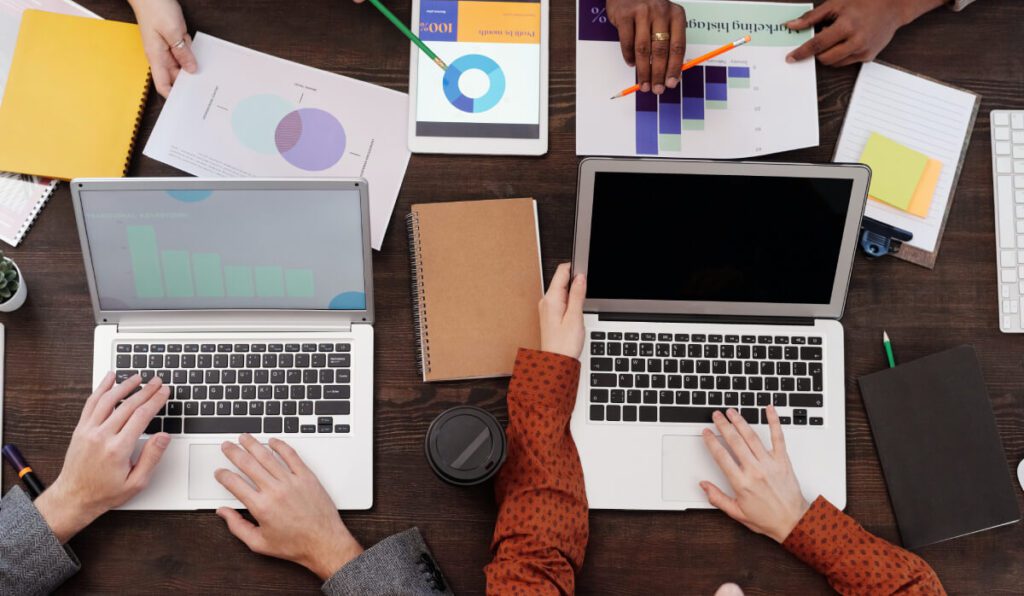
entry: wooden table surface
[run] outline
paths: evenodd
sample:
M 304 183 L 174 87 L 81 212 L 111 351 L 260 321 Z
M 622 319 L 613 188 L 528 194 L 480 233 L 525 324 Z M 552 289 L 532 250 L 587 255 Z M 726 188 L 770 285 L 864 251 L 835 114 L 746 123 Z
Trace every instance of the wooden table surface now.
M 846 330 L 849 513 L 879 536 L 897 541 L 899 537 L 855 379 L 883 366 L 880 331 L 887 328 L 902 360 L 971 342 L 978 350 L 1009 465 L 1015 469 L 1024 454 L 1024 337 L 998 332 L 989 117 L 992 108 L 1024 108 L 1024 1 L 982 0 L 961 13 L 937 10 L 902 30 L 880 57 L 897 65 L 982 93 L 983 100 L 935 270 L 931 271 L 890 258 L 872 262 L 858 255 L 843 323 Z M 447 407 L 468 403 L 486 408 L 505 420 L 505 379 L 426 385 L 416 375 L 404 217 L 413 202 L 527 196 L 538 198 L 545 276 L 571 255 L 577 160 L 574 149 L 574 3 L 560 0 L 551 9 L 550 150 L 544 158 L 413 156 L 382 250 L 373 256 L 378 320 L 376 324 L 375 501 L 373 510 L 346 514 L 344 520 L 365 546 L 413 525 L 420 527 L 456 593 L 481 593 L 496 510 L 490 486 L 455 488 L 438 481 L 424 460 L 421 443 L 429 421 Z M 0 317 L 7 330 L 4 440 L 19 444 L 44 480 L 54 480 L 90 383 L 93 321 L 68 187 L 62 185 L 21 247 L 9 251 L 22 268 L 31 292 L 22 310 Z M 716 511 L 677 513 L 595 511 L 591 516 L 591 536 L 579 592 L 626 594 L 675 593 L 711 594 L 720 583 L 734 580 L 751 594 L 827 592 L 827 582 L 766 538 L 754 535 Z M 60 590 L 67 593 L 147 593 L 156 592 L 225 593 L 316 592 L 320 582 L 298 566 L 250 554 L 211 512 L 114 512 L 103 517 L 71 542 L 84 568 Z M 406 43 L 374 9 L 344 0 L 186 0 L 184 6 L 190 28 L 295 61 L 406 92 L 409 56 Z M 1018 524 L 925 548 L 920 554 L 934 567 L 950 593 L 1020 593 L 1024 580 L 1024 525 Z M 821 146 L 772 157 L 792 161 L 829 161 L 859 67 L 819 69 Z M 117 0 L 82 0 L 85 5 L 107 19 L 134 20 L 127 4 Z M 129 173 L 134 176 L 181 174 L 136 152 Z M 148 101 L 138 144 L 146 141 L 164 101 L 153 93 Z M 408 18 L 411 3 L 399 0 L 392 4 L 399 17 Z M 2 482 L 6 491 L 15 478 L 5 467 Z M 74 93 L 54 80 L 54 93 Z

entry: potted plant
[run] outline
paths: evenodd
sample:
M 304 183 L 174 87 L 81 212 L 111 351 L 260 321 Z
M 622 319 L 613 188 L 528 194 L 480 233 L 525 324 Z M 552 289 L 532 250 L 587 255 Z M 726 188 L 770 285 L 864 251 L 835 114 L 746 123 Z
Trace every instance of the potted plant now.
M 27 287 L 19 269 L 13 260 L 6 256 L 0 250 L 0 312 L 13 312 L 23 305 L 27 297 Z

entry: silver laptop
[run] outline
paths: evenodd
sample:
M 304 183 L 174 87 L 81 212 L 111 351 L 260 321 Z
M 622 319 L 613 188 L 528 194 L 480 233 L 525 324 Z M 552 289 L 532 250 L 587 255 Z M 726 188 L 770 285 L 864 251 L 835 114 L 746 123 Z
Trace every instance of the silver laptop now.
M 189 178 L 74 179 L 71 187 L 95 317 L 93 384 L 113 369 L 119 381 L 138 373 L 146 380 L 158 375 L 172 390 L 171 399 L 146 432 L 168 431 L 173 439 L 147 489 L 125 505 L 123 509 L 204 509 L 240 505 L 212 476 L 217 467 L 234 468 L 220 451 L 220 444 L 248 431 L 264 442 L 274 435 L 290 443 L 316 474 L 340 509 L 369 509 L 372 504 L 372 459 L 373 299 L 367 182 L 360 180 L 208 180 Z
M 769 445 L 765 406 L 774 403 L 781 416 L 794 468 L 807 498 L 823 495 L 842 509 L 846 502 L 845 395 L 843 329 L 840 325 L 870 173 L 864 166 L 586 159 L 580 165 L 573 269 L 588 275 L 585 321 L 587 333 L 582 376 L 571 427 L 582 461 L 590 507 L 601 509 L 681 509 L 711 507 L 697 482 L 707 479 L 732 492 L 704 446 L 699 433 L 710 425 L 712 411 L 735 407 Z

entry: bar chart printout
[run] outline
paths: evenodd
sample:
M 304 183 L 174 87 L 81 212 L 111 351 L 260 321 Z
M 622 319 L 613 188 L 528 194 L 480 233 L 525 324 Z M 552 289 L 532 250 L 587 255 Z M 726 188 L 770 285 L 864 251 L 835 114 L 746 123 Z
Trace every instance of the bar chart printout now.
M 224 264 L 220 254 L 160 249 L 154 227 L 145 225 L 127 226 L 126 231 L 136 294 L 139 299 L 203 297 L 208 298 L 312 298 L 316 293 L 313 269 L 285 267 L 265 264 L 254 265 Z
M 577 47 L 577 155 L 626 155 L 692 158 L 734 158 L 761 155 L 818 144 L 817 92 L 813 62 L 787 64 L 785 54 L 810 39 L 812 31 L 792 32 L 779 24 L 802 14 L 811 5 L 799 4 L 673 0 L 687 9 L 687 59 L 691 59 L 749 34 L 752 42 L 683 72 L 680 85 L 659 95 L 639 92 L 622 99 L 608 100 L 609 96 L 635 82 L 635 72 L 622 61 L 617 31 L 607 20 L 604 0 L 578 0 Z

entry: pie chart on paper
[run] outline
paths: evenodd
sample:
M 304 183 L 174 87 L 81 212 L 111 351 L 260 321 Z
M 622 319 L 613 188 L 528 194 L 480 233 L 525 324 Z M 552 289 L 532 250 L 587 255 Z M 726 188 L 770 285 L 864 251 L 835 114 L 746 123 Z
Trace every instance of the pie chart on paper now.
M 251 150 L 265 154 L 277 154 L 294 167 L 307 171 L 322 171 L 330 168 L 339 162 L 345 153 L 347 137 L 344 127 L 333 114 L 318 108 L 297 108 L 287 100 L 274 94 L 261 94 L 248 97 L 238 102 L 232 111 L 232 129 L 238 141 Z

